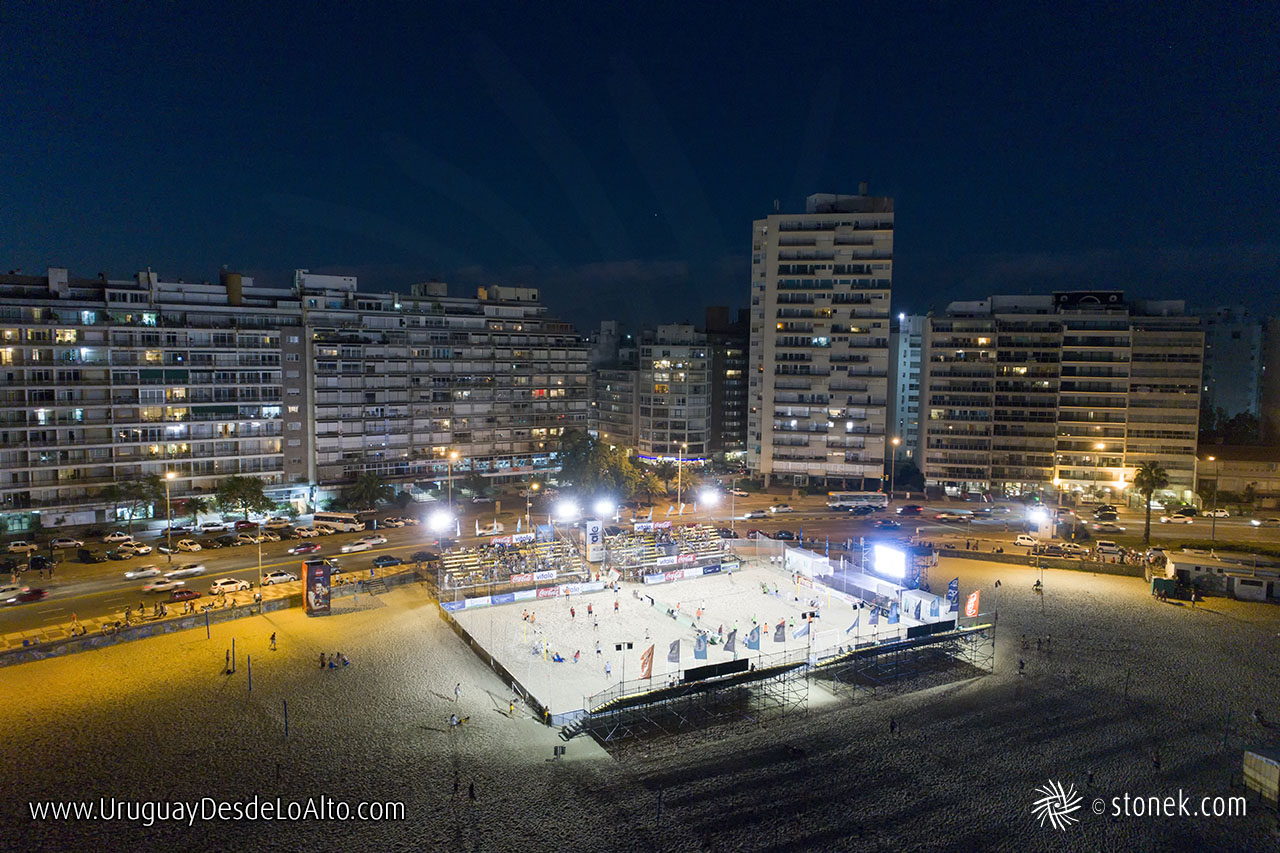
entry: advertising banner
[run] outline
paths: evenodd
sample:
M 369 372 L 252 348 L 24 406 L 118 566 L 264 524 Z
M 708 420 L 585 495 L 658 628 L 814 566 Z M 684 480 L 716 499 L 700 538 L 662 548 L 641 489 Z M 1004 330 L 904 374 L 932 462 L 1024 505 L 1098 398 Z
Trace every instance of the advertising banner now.
M 658 556 L 655 561 L 655 565 L 663 566 L 664 565 L 675 565 L 677 562 L 677 556 Z
M 520 590 L 513 593 L 514 600 L 518 601 L 523 600 L 533 599 L 537 597 L 537 590 L 531 589 L 526 590 Z
M 557 597 L 560 591 L 558 587 L 546 587 L 537 589 L 537 597 L 542 598 Z
M 486 606 L 490 604 L 491 600 L 490 596 L 481 596 L 483 597 L 466 598 L 466 608 L 472 608 Z
M 686 553 L 684 554 L 680 554 L 677 558 L 677 563 L 692 563 L 697 561 L 697 553 Z
M 454 612 L 459 611 L 465 608 L 465 602 L 461 601 L 447 601 L 440 604 L 447 611 Z
M 511 545 L 513 537 L 511 536 L 499 536 L 490 538 L 490 545 Z
M 535 533 L 531 532 L 525 533 L 517 533 L 510 537 L 513 544 L 522 544 L 534 542 L 536 537 Z
M 727 561 L 721 564 L 721 566 L 725 571 L 732 571 L 738 569 L 741 564 L 737 561 Z
M 309 615 L 316 615 L 330 613 L 331 566 L 325 559 L 304 561 L 305 612 Z
M 701 567 L 701 572 L 705 575 L 717 573 L 721 571 L 721 565 L 719 564 L 712 565 Z
M 659 584 L 665 582 L 667 578 L 665 574 L 652 574 L 648 575 L 645 575 L 643 579 L 645 584 Z
M 492 604 L 497 605 L 511 603 L 515 601 L 515 597 L 513 593 L 504 593 L 492 596 Z
M 603 562 L 605 555 L 605 549 L 603 541 L 603 524 L 597 519 L 589 519 L 584 522 L 584 538 L 587 561 L 594 563 Z
M 533 573 L 522 573 L 520 574 L 515 574 L 511 575 L 511 581 L 513 584 L 524 583 L 532 583 L 534 579 Z
M 553 580 L 557 575 L 557 571 L 553 570 L 543 570 L 533 574 L 534 581 Z
M 681 569 L 670 571 L 665 573 L 665 579 L 668 581 L 674 581 L 683 579 L 685 575 L 685 571 Z

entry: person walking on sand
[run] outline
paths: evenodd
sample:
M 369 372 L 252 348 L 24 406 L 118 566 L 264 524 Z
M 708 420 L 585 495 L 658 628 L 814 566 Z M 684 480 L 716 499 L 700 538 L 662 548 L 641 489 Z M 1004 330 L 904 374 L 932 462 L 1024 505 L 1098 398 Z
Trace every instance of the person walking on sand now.
M 891 717 L 889 725 L 891 737 L 892 736 L 896 735 L 898 731 L 898 725 L 895 719 Z
M 319 657 L 320 668 L 323 670 L 325 668 L 326 664 L 325 654 L 320 652 Z
M 611 663 L 606 660 L 605 669 L 605 674 L 607 678 L 611 676 Z
M 571 619 L 577 618 L 576 617 L 576 612 L 575 608 L 571 606 L 570 611 L 571 615 Z
M 598 656 L 602 655 L 601 644 L 597 639 L 595 648 Z
M 619 611 L 619 601 L 615 598 L 614 605 L 614 611 L 616 615 Z
M 456 703 L 460 701 L 461 688 L 461 684 L 457 683 L 454 688 L 455 702 Z
M 469 797 L 471 801 L 476 801 L 475 785 L 473 780 L 469 785 Z
M 276 634 L 274 631 L 270 636 L 270 649 L 273 651 L 277 650 L 277 645 Z

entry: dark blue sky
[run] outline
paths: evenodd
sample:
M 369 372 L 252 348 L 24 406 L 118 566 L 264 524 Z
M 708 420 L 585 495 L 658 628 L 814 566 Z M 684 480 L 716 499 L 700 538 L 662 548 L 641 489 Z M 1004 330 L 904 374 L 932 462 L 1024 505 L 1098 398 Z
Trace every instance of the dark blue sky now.
M 359 274 L 364 289 L 394 289 L 435 275 L 468 290 L 482 282 L 540 285 L 552 310 L 587 326 L 606 316 L 641 322 L 699 320 L 705 303 L 746 304 L 750 222 L 773 208 L 799 209 L 807 192 L 855 192 L 860 179 L 897 200 L 895 310 L 924 311 L 958 297 L 1098 286 L 1201 302 L 1241 301 L 1268 312 L 1280 311 L 1280 171 L 1280 26 L 1275 4 L 996 4 L 648 4 L 625 16 L 598 3 L 436 4 L 139 4 L 131 11 L 6 1 L 0 8 L 0 266 L 127 277 L 148 264 L 168 277 L 213 278 L 221 265 L 284 282 L 294 267 Z

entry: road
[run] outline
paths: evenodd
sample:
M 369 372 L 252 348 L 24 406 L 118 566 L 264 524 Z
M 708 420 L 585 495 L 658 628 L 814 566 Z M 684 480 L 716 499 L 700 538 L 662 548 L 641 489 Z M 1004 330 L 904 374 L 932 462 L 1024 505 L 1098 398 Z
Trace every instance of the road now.
M 19 582 L 49 591 L 46 600 L 0 608 L 0 633 L 40 628 L 70 622 L 72 614 L 83 620 L 109 616 L 120 618 L 125 608 L 168 598 L 141 592 L 146 580 L 126 580 L 124 572 L 149 563 L 165 570 L 195 561 L 206 566 L 205 574 L 186 580 L 186 586 L 205 594 L 214 579 L 230 577 L 258 583 L 258 547 L 253 545 L 173 555 L 172 565 L 164 554 L 83 566 L 73 560 L 74 551 L 65 551 L 52 580 L 41 580 L 28 571 Z M 860 518 L 826 509 L 824 496 L 808 496 L 790 501 L 795 511 L 757 519 L 744 519 L 746 512 L 763 509 L 780 500 L 766 495 L 735 499 L 732 509 L 738 517 L 730 521 L 730 504 L 667 516 L 664 504 L 654 508 L 654 521 L 703 522 L 733 528 L 741 537 L 754 528 L 772 536 L 780 529 L 834 546 L 848 539 L 900 539 L 916 534 L 927 541 L 973 538 L 981 540 L 983 550 L 998 546 L 1012 551 L 1021 506 L 1011 504 L 1012 512 L 970 522 L 938 522 L 932 517 L 943 511 L 966 511 L 977 504 L 928 501 L 921 516 L 895 516 L 903 525 L 897 530 L 878 530 L 873 523 L 885 513 Z M 322 545 L 321 556 L 336 558 L 345 570 L 367 570 L 377 555 L 390 554 L 406 559 L 415 551 L 432 549 L 436 539 L 424 526 L 377 530 L 388 539 L 387 544 L 365 552 L 341 555 L 340 546 L 364 534 L 339 534 L 308 540 Z M 1280 529 L 1255 527 L 1243 518 L 1218 519 L 1215 530 L 1219 541 L 1275 546 L 1280 544 Z M 1162 525 L 1153 514 L 1152 542 L 1158 544 L 1209 538 L 1210 520 L 1199 517 L 1190 525 Z M 286 553 L 296 540 L 262 545 L 262 572 L 284 569 L 299 576 L 303 558 Z M 1127 529 L 1123 534 L 1096 534 L 1132 548 L 1140 545 L 1143 518 L 1137 512 L 1121 511 L 1119 524 Z M 459 522 L 464 534 L 473 532 L 477 514 L 482 525 L 493 520 L 492 508 L 476 507 Z M 515 530 L 516 513 L 506 511 L 499 516 L 509 533 Z M 471 535 L 462 536 L 462 546 L 481 541 Z M 632 516 L 626 509 L 618 518 L 624 527 Z M 159 544 L 160 538 L 139 535 L 142 540 Z M 546 506 L 538 506 L 537 518 L 545 519 Z

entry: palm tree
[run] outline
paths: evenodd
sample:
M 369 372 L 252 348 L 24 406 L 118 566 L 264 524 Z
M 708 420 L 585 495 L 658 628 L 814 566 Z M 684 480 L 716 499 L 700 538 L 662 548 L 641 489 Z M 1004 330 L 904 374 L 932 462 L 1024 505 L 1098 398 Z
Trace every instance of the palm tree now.
M 199 526 L 199 515 L 208 513 L 211 508 L 211 501 L 207 498 L 198 496 L 194 496 L 186 499 L 184 503 L 184 511 L 191 519 L 193 526 Z
M 668 460 L 663 460 L 656 468 L 654 473 L 663 483 L 666 491 L 670 492 L 670 482 L 677 477 L 678 470 L 675 463 Z
M 1144 535 L 1144 544 L 1150 545 L 1151 508 L 1151 502 L 1154 492 L 1168 486 L 1169 482 L 1167 473 L 1158 462 L 1144 462 L 1138 468 L 1133 481 L 1134 485 L 1143 496 L 1146 507 Z
M 352 485 L 345 490 L 345 498 L 356 510 L 374 509 L 378 504 L 389 502 L 394 496 L 394 488 L 386 483 L 382 476 L 372 472 L 367 472 L 358 476 Z

